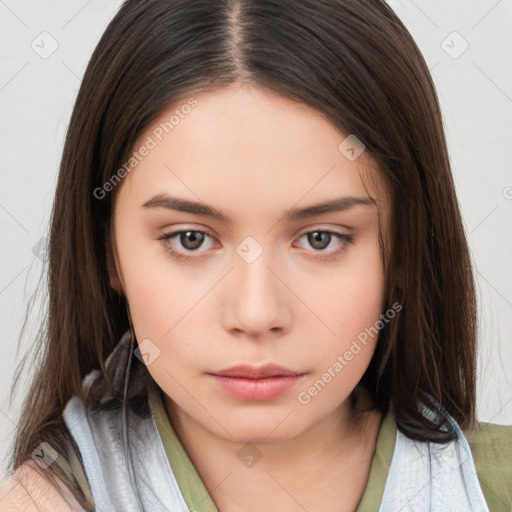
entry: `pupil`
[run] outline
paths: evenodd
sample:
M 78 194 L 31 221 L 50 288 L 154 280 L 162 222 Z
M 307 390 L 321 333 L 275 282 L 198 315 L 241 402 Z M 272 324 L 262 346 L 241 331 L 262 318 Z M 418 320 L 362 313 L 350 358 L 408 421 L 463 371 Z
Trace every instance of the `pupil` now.
M 329 240 L 328 239 L 330 235 L 328 233 L 324 232 L 314 232 L 310 234 L 312 241 L 311 245 L 316 248 L 319 249 L 325 248 L 328 244 L 328 243 L 329 242 L 325 243 L 325 239 Z M 322 243 L 322 238 L 324 238 L 324 240 Z
M 181 237 L 181 241 L 182 245 L 188 249 L 195 249 L 199 247 L 202 243 L 202 233 L 197 236 L 198 232 L 192 231 L 188 231 L 183 233 Z

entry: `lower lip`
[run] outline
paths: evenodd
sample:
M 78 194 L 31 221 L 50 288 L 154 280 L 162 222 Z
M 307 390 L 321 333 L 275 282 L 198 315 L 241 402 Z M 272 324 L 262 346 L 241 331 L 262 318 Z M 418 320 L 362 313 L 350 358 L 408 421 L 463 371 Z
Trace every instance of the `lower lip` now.
M 304 375 L 278 376 L 256 379 L 212 375 L 219 386 L 225 391 L 232 396 L 239 399 L 261 401 L 268 400 L 276 398 L 294 386 Z

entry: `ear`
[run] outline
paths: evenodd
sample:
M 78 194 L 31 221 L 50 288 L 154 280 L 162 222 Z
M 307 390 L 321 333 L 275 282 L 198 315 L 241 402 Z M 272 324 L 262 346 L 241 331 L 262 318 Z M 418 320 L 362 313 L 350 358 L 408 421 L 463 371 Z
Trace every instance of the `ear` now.
M 110 233 L 110 229 L 108 229 L 106 233 L 105 245 L 106 253 L 107 265 L 110 283 L 110 285 L 118 294 L 123 295 L 124 293 L 124 288 L 120 278 L 120 273 L 119 266 L 117 258 L 117 254 L 113 250 L 113 246 Z

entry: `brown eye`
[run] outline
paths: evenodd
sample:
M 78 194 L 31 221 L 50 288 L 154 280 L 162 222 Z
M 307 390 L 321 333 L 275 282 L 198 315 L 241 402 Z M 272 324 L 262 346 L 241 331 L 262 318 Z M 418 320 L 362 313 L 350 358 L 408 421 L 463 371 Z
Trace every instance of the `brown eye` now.
M 321 259 L 333 258 L 347 250 L 349 245 L 354 242 L 354 236 L 326 230 L 315 230 L 303 234 L 300 238 L 306 238 L 307 244 L 314 249 L 312 253 L 318 253 L 314 256 Z M 333 246 L 330 250 L 326 250 L 329 246 Z
M 332 236 L 329 232 L 321 231 L 316 231 L 307 233 L 308 243 L 310 243 L 313 248 L 321 250 L 328 246 Z
M 179 230 L 171 233 L 164 234 L 157 239 L 160 241 L 163 248 L 167 252 L 174 258 L 178 260 L 184 260 L 189 258 L 202 256 L 208 248 L 207 246 L 204 250 L 197 250 L 204 245 L 205 240 L 211 239 L 213 246 L 214 244 L 214 239 L 207 233 L 197 230 Z
M 205 238 L 205 234 L 201 232 L 197 231 L 184 231 L 179 234 L 179 241 L 185 249 L 193 251 L 201 246 Z

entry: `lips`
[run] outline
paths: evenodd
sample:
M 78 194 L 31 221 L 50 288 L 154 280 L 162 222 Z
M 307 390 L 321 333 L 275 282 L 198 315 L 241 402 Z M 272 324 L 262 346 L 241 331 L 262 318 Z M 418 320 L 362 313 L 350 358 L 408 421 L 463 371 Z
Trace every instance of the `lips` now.
M 296 371 L 274 364 L 268 364 L 258 367 L 247 365 L 241 365 L 218 371 L 212 373 L 213 375 L 229 377 L 234 377 L 255 379 L 284 376 L 296 376 L 303 375 L 303 372 Z
M 226 393 L 237 399 L 248 401 L 262 401 L 275 399 L 296 385 L 301 380 L 305 373 L 298 372 L 284 367 L 273 364 L 269 364 L 259 367 L 255 367 L 247 365 L 242 365 L 233 367 L 210 374 L 215 384 Z

